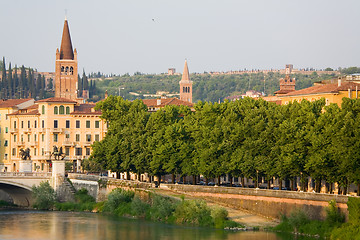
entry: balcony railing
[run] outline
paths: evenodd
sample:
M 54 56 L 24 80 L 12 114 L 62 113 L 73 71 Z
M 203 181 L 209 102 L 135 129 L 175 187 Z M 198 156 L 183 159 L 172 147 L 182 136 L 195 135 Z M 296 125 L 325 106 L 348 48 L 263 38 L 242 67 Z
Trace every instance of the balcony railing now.
M 16 133 L 18 132 L 18 129 L 16 128 L 14 129 L 10 129 L 10 133 L 13 133 L 11 134 Z
M 53 128 L 49 131 L 52 133 L 62 133 L 64 129 L 62 128 Z
M 70 141 L 65 141 L 61 144 L 64 146 L 73 146 L 76 144 L 74 142 Z
M 28 133 L 32 131 L 32 129 L 30 128 L 25 128 L 24 131 L 24 133 Z
M 94 143 L 91 141 L 85 141 L 87 142 L 83 142 L 83 146 L 90 146 Z
M 32 141 L 31 143 L 30 141 L 30 146 L 37 146 L 38 145 L 38 141 Z
M 26 145 L 25 144 L 25 142 L 16 142 L 15 145 L 19 147 Z

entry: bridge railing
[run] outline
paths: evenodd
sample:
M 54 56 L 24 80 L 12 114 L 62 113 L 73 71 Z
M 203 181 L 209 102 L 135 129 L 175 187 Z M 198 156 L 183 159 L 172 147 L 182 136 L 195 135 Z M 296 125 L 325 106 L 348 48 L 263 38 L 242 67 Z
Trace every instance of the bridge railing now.
M 0 175 L 0 177 L 37 177 L 50 178 L 52 175 L 52 173 L 36 172 L 1 172 Z

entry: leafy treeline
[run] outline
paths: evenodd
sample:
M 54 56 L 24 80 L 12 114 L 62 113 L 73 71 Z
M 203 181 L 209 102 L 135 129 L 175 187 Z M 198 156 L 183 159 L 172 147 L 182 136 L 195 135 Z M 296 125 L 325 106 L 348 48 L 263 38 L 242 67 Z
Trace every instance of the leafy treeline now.
M 227 96 L 245 93 L 248 90 L 254 90 L 262 92 L 265 90 L 266 95 L 272 95 L 275 91 L 279 90 L 279 79 L 286 76 L 278 73 L 270 73 L 266 74 L 260 73 L 252 73 L 254 74 L 230 75 L 191 74 L 190 78 L 193 82 L 193 96 L 194 102 L 201 101 L 219 102 L 219 100 L 223 101 Z M 128 93 L 133 92 L 144 94 L 154 94 L 158 91 L 166 91 L 170 93 L 179 93 L 179 82 L 182 76 L 176 75 L 150 75 L 137 73 L 132 76 L 128 74 L 122 76 L 114 77 L 97 81 L 97 86 L 103 94 L 107 89 L 110 95 L 119 95 L 119 87 L 124 88 L 120 94 L 126 99 L 133 100 L 145 97 L 141 95 L 135 96 Z M 297 78 L 296 89 L 300 89 L 312 86 L 314 82 L 327 79 L 336 78 L 335 74 L 327 75 L 319 75 L 314 72 L 308 75 L 300 74 L 294 74 L 291 76 Z M 264 78 L 265 80 L 265 89 L 264 86 Z
M 40 74 L 36 74 L 33 69 L 22 66 L 19 69 L 16 65 L 13 69 L 10 62 L 8 68 L 6 68 L 5 58 L 3 58 L 0 67 L 1 74 L 0 89 L 0 99 L 30 98 L 29 97 L 42 99 L 47 97 L 51 95 L 51 93 L 46 92 L 47 88 L 51 88 L 52 84 L 50 80 L 50 86 L 45 86 L 45 77 Z M 20 70 L 20 74 L 18 74 L 18 70 Z
M 194 112 L 184 106 L 169 106 L 154 113 L 149 113 L 141 100 L 130 101 L 112 96 L 96 105 L 102 112 L 102 118 L 109 122 L 109 130 L 103 141 L 94 143 L 90 166 L 99 170 L 110 170 L 116 172 L 148 173 L 152 176 L 161 176 L 167 174 L 186 176 L 193 176 L 193 184 L 197 181 L 200 174 L 207 178 L 218 178 L 226 174 L 240 178 L 244 187 L 244 177 L 257 181 L 257 177 L 264 177 L 270 188 L 270 182 L 274 177 L 280 180 L 290 180 L 292 188 L 295 177 L 300 177 L 302 190 L 306 190 L 308 176 L 315 180 L 315 191 L 320 192 L 321 180 L 325 180 L 328 192 L 333 192 L 333 183 L 338 183 L 341 187 L 339 191 L 346 195 L 349 183 L 360 183 L 360 114 L 360 100 L 344 98 L 341 108 L 334 104 L 326 106 L 324 100 L 295 102 L 287 105 L 279 105 L 261 100 L 256 100 L 249 98 L 233 102 L 216 103 L 198 102 Z

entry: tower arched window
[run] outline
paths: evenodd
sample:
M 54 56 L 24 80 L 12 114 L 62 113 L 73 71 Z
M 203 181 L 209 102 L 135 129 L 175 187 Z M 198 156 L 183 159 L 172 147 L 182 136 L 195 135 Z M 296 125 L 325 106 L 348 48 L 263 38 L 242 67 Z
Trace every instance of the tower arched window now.
M 68 105 L 66 108 L 66 114 L 70 114 L 70 107 Z
M 54 114 L 57 115 L 58 113 L 58 107 L 56 105 L 54 108 Z
M 70 67 L 70 75 L 73 75 L 73 67 Z
M 64 72 L 65 70 L 64 66 L 61 67 L 61 72 Z
M 62 104 L 59 108 L 59 114 L 64 114 L 65 112 L 64 106 Z
M 42 114 L 45 114 L 45 105 L 42 105 Z
M 65 72 L 68 73 L 69 72 L 69 68 L 68 65 L 65 69 Z

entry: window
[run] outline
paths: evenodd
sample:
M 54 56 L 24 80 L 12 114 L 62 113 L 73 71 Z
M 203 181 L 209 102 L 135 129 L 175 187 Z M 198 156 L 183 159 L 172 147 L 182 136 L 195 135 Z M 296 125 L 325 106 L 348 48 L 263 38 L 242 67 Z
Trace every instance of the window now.
M 79 142 L 80 140 L 80 134 L 76 134 L 76 142 Z
M 4 157 L 5 160 L 9 159 L 8 158 L 8 154 L 5 154 Z
M 95 134 L 95 141 L 99 141 L 99 134 Z
M 86 141 L 89 142 L 91 141 L 91 134 L 87 134 L 86 137 Z
M 44 168 L 44 163 L 41 163 L 41 169 L 43 172 Z
M 90 148 L 86 148 L 86 155 L 89 156 L 90 154 Z
M 29 134 L 28 134 L 28 141 L 29 143 L 31 139 L 31 135 Z
M 42 148 L 42 156 L 44 156 L 45 150 L 44 152 L 44 148 Z
M 4 145 L 6 148 L 8 145 L 8 140 L 5 140 Z
M 28 128 L 31 128 L 31 125 L 29 120 L 28 123 Z
M 70 120 L 66 120 L 66 128 L 70 128 Z
M 8 133 L 8 127 L 5 127 L 5 133 Z
M 90 128 L 90 120 L 87 120 L 86 123 L 86 128 Z
M 35 119 L 34 124 L 34 128 L 37 128 L 37 121 Z
M 37 150 L 38 149 L 34 148 L 34 156 L 38 155 L 37 154 Z
M 15 130 L 17 127 L 17 123 L 18 122 L 14 121 L 14 126 Z
M 69 140 L 70 136 L 70 134 L 65 134 L 65 137 L 67 141 Z
M 45 105 L 42 105 L 42 114 L 45 114 Z
M 99 128 L 99 121 L 95 121 L 95 128 Z
M 64 112 L 64 106 L 61 105 L 59 108 L 59 114 L 62 114 L 63 116 Z
M 24 128 L 24 123 L 25 122 L 21 121 L 21 128 Z
M 70 155 L 70 149 L 71 148 L 67 147 L 65 149 L 65 155 L 68 156 Z
M 12 148 L 12 156 L 16 156 L 16 148 Z
M 57 115 L 58 113 L 58 107 L 56 105 L 54 108 L 54 114 Z
M 82 154 L 82 148 L 76 148 L 75 151 L 75 155 L 77 156 L 81 156 Z
M 58 120 L 54 120 L 54 128 L 58 128 Z
M 45 128 L 45 122 L 46 121 L 42 120 L 42 128 Z
M 24 142 L 23 134 L 21 134 L 21 142 Z
M 45 140 L 45 136 L 46 135 L 42 134 L 42 142 L 46 141 Z
M 34 134 L 34 140 L 36 143 L 37 139 L 37 134 Z
M 68 105 L 66 108 L 66 114 L 70 114 L 70 107 Z
M 14 135 L 13 139 L 15 143 L 17 140 L 17 135 Z
M 80 128 L 80 120 L 76 120 L 76 128 Z
M 54 142 L 58 142 L 58 134 L 54 134 L 53 136 L 54 140 Z

